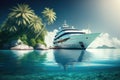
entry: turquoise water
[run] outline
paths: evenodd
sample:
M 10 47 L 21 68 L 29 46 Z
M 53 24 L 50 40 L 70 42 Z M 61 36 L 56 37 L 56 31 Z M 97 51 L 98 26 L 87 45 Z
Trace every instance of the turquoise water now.
M 40 77 L 43 76 L 45 80 L 46 79 L 50 80 L 50 78 L 48 79 L 47 77 L 50 77 L 50 74 L 52 77 L 56 77 L 57 78 L 51 80 L 67 80 L 62 78 L 59 79 L 60 75 L 65 75 L 69 77 L 71 77 L 68 75 L 74 76 L 72 75 L 80 76 L 83 75 L 88 76 L 88 74 L 91 75 L 91 71 L 94 76 L 95 76 L 95 73 L 97 77 L 97 73 L 102 75 L 101 72 L 107 75 L 107 73 L 112 72 L 113 72 L 113 74 L 119 74 L 120 70 L 120 49 L 93 49 L 81 50 L 77 50 L 57 49 L 54 50 L 52 49 L 48 50 L 0 50 L 0 75 L 1 75 L 7 80 L 11 80 L 11 76 L 12 78 L 12 80 L 16 79 L 16 77 L 12 75 L 32 75 L 29 77 L 33 76 L 38 78 L 38 80 L 42 80 L 42 77 L 41 79 L 37 76 L 39 75 Z M 23 77 L 23 76 L 19 76 L 19 78 Z M 78 78 L 75 80 L 79 80 Z M 45 78 L 44 73 L 46 76 Z M 84 76 L 80 77 L 82 78 Z M 72 78 L 69 79 L 72 80 Z M 83 80 L 85 80 L 84 79 L 80 79 Z M 118 76 L 117 79 L 119 78 Z M 112 73 L 110 74 L 112 75 Z M 6 76 L 7 74 L 7 78 Z M 24 76 L 25 77 L 26 80 L 26 77 Z M 27 77 L 28 80 L 28 76 Z M 57 77 L 55 76 L 59 76 Z M 2 80 L 1 78 L 0 80 Z M 36 78 L 35 80 L 37 80 Z M 79 72 L 79 75 L 78 74 Z

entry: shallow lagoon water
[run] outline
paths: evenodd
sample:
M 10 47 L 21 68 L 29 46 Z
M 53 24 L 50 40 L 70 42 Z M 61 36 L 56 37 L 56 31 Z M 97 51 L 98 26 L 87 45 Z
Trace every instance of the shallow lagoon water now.
M 1 78 L 0 80 L 17 80 L 15 79 L 28 80 L 29 78 L 32 80 L 55 80 L 78 80 L 90 80 L 101 79 L 106 77 L 108 78 L 104 80 L 110 79 L 109 80 L 116 80 L 120 79 L 119 75 L 120 73 L 120 49 L 95 49 L 77 50 L 59 49 L 54 49 L 56 50 L 51 49 L 49 50 L 0 50 L 0 74 Z

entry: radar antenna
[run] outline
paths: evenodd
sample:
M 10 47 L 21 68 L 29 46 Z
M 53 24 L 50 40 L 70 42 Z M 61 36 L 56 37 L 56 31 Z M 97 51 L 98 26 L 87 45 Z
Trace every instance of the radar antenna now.
M 66 22 L 66 20 L 65 20 L 63 25 L 64 29 L 65 27 L 69 27 L 69 26 Z

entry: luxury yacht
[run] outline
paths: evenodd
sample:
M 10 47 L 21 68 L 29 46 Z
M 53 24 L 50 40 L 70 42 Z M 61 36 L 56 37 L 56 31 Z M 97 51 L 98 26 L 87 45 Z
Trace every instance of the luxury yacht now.
M 65 21 L 62 27 L 60 27 L 60 29 L 57 33 L 54 39 L 53 45 L 54 43 L 54 48 L 58 48 L 71 49 L 86 49 L 96 38 L 100 33 L 87 33 L 79 30 L 72 27 L 69 27 L 69 26 Z

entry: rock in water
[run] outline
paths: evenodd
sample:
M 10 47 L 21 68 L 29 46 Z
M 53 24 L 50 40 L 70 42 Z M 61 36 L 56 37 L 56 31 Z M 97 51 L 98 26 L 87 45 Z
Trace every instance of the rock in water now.
M 12 47 L 23 44 L 23 42 L 19 39 L 17 40 L 15 40 L 11 41 L 10 46 Z
M 23 42 L 19 39 L 17 40 L 13 40 L 10 44 L 10 49 L 17 50 L 29 50 L 30 48 L 30 50 L 34 48 L 25 44 L 23 44 Z
M 21 44 L 13 47 L 10 48 L 13 50 L 30 50 L 34 48 L 25 44 Z

